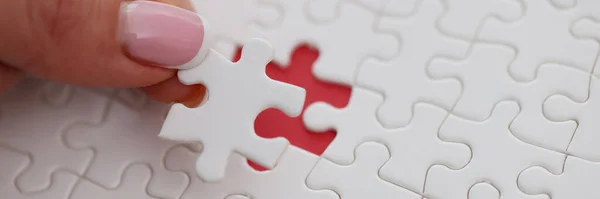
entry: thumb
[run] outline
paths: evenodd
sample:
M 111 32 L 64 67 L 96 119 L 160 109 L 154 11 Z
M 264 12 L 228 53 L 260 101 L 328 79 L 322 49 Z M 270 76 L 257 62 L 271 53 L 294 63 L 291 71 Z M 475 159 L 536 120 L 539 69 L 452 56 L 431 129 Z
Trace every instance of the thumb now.
M 172 68 L 186 68 L 194 65 L 202 59 L 208 48 L 205 44 L 204 23 L 198 15 L 185 9 L 156 2 L 148 1 L 98 0 L 20 0 L 18 1 L 0 1 L 0 45 L 0 63 L 4 65 L 31 75 L 55 81 L 90 86 L 115 87 L 144 87 L 162 82 L 174 76 L 175 72 Z

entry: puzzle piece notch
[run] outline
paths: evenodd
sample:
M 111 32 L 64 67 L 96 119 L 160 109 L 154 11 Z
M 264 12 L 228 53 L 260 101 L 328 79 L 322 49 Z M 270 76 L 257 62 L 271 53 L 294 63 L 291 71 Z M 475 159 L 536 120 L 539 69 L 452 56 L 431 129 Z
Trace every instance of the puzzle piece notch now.
M 280 27 L 267 30 L 254 28 L 253 36 L 264 38 L 274 44 L 276 50 L 274 61 L 280 65 L 289 65 L 290 59 L 293 49 L 304 43 L 320 49 L 320 56 L 314 65 L 313 73 L 318 79 L 335 83 L 347 85 L 354 85 L 358 68 L 364 57 L 373 56 L 386 60 L 392 58 L 397 52 L 399 48 L 398 40 L 393 35 L 374 31 L 372 25 L 377 19 L 376 14 L 354 3 L 341 3 L 340 17 L 328 23 L 315 23 L 306 16 L 306 10 L 297 8 L 304 8 L 308 0 L 290 1 L 273 0 L 281 5 L 286 14 Z M 339 46 L 346 46 L 350 44 L 354 47 L 339 50 Z
M 109 112 L 101 123 L 92 125 L 83 123 L 73 125 L 65 132 L 65 140 L 71 146 L 80 150 L 93 150 L 95 154 L 93 161 L 85 173 L 86 177 L 104 187 L 111 189 L 119 185 L 122 176 L 129 165 L 134 162 L 143 162 L 153 169 L 153 177 L 148 186 L 148 193 L 154 196 L 164 198 L 177 198 L 182 194 L 188 183 L 188 176 L 183 173 L 170 172 L 164 169 L 162 157 L 166 151 L 177 143 L 156 136 L 160 129 L 169 106 L 160 102 L 146 101 L 142 104 L 131 105 L 115 100 L 109 106 Z
M 578 102 L 564 95 L 553 95 L 546 100 L 544 104 L 544 113 L 548 119 L 555 121 L 577 121 L 578 125 L 576 130 L 567 150 L 569 154 L 575 156 L 591 161 L 600 162 L 600 154 L 598 144 L 600 137 L 597 132 L 600 127 L 597 121 L 597 114 L 600 109 L 600 80 L 594 76 L 591 79 L 590 90 L 590 94 L 588 99 L 582 102 Z
M 434 198 L 441 198 L 458 199 L 467 197 L 469 187 L 484 180 L 494 185 L 504 197 L 509 198 L 537 199 L 546 198 L 541 196 L 529 196 L 519 190 L 516 183 L 519 173 L 530 166 L 540 165 L 555 171 L 559 171 L 566 155 L 526 143 L 513 136 L 508 127 L 520 110 L 518 104 L 513 101 L 502 101 L 496 105 L 489 118 L 483 121 L 472 121 L 452 115 L 446 120 L 439 131 L 439 135 L 442 140 L 463 142 L 469 145 L 473 154 L 469 164 L 459 170 L 451 170 L 444 166 L 435 165 L 430 168 L 425 186 L 425 194 Z
M 274 107 L 279 109 L 289 116 L 295 117 L 301 114 L 306 94 L 305 89 L 270 79 L 264 72 L 273 55 L 274 49 L 267 41 L 260 39 L 254 39 L 246 43 L 242 50 L 242 58 L 237 62 L 233 63 L 218 53 L 211 51 L 201 65 L 192 69 L 179 71 L 178 75 L 181 82 L 188 85 L 202 83 L 208 88 L 209 96 L 204 105 L 194 108 L 188 108 L 181 104 L 175 104 L 171 108 L 160 132 L 159 136 L 167 139 L 186 142 L 201 142 L 204 147 L 197 160 L 197 175 L 205 181 L 216 181 L 223 178 L 227 160 L 231 153 L 239 153 L 256 163 L 268 169 L 272 169 L 289 143 L 285 138 L 264 139 L 255 134 L 253 130 L 253 123 L 257 115 L 265 109 Z
M 527 9 L 526 15 L 520 20 L 506 23 L 494 18 L 489 18 L 482 26 L 477 38 L 482 41 L 506 44 L 518 49 L 518 54 L 509 67 L 510 74 L 518 81 L 530 81 L 535 79 L 537 69 L 541 64 L 550 62 L 568 65 L 590 73 L 594 65 L 599 46 L 596 41 L 582 40 L 573 36 L 570 28 L 574 20 L 592 13 L 593 8 L 597 9 L 600 4 L 596 5 L 590 1 L 584 2 L 575 8 L 563 11 L 557 9 L 547 0 L 545 1 L 523 1 L 524 5 Z
M 354 87 L 350 102 L 347 107 L 339 109 L 323 103 L 316 103 L 308 107 L 305 112 L 304 119 L 307 128 L 317 131 L 322 131 L 328 129 L 334 129 L 338 132 L 336 137 L 324 153 L 323 156 L 329 160 L 338 164 L 347 165 L 356 160 L 352 150 L 365 141 L 377 141 L 385 144 L 391 152 L 391 158 L 381 169 L 381 178 L 416 192 L 422 192 L 427 170 L 432 164 L 443 164 L 455 169 L 459 169 L 467 164 L 470 158 L 470 151 L 466 145 L 441 141 L 437 136 L 438 128 L 445 119 L 447 112 L 440 108 L 426 103 L 417 103 L 414 108 L 415 116 L 407 127 L 393 129 L 386 129 L 381 126 L 374 114 L 377 108 L 383 101 L 383 97 L 371 91 L 357 87 Z
M 152 177 L 152 170 L 147 164 L 134 164 L 127 167 L 122 178 L 117 187 L 109 189 L 107 189 L 87 179 L 82 179 L 75 188 L 72 193 L 71 198 L 80 199 L 78 198 L 95 199 L 120 198 L 152 199 L 157 199 L 156 197 L 152 197 L 146 192 L 148 184 Z
M 590 17 L 586 17 L 576 21 L 573 25 L 572 27 L 572 31 L 574 35 L 579 37 L 586 38 L 590 38 L 594 39 L 598 42 L 600 42 L 600 22 L 598 22 L 600 19 L 595 19 Z M 596 61 L 596 65 L 594 66 L 593 73 L 596 77 L 600 77 L 600 62 Z
M 431 79 L 424 69 L 432 56 L 463 57 L 469 48 L 469 42 L 449 37 L 441 33 L 436 27 L 436 22 L 443 13 L 443 5 L 437 0 L 424 0 L 416 14 L 409 17 L 384 17 L 377 23 L 377 28 L 383 31 L 394 33 L 402 39 L 402 49 L 399 55 L 390 60 L 385 61 L 369 58 L 363 63 L 357 77 L 357 84 L 382 93 L 387 99 L 377 112 L 380 122 L 387 128 L 397 128 L 408 125 L 413 116 L 411 110 L 413 105 L 418 102 L 425 102 L 435 104 L 449 111 L 461 95 L 461 84 L 455 79 Z
M 516 82 L 507 71 L 508 66 L 515 56 L 516 52 L 507 46 L 487 43 L 475 43 L 470 54 L 465 59 L 457 61 L 445 58 L 434 58 L 430 63 L 429 70 L 434 78 L 459 78 L 463 84 L 463 93 L 453 109 L 453 113 L 472 120 L 481 121 L 488 117 L 497 103 L 506 99 L 517 100 L 522 110 L 510 127 L 514 132 L 515 136 L 529 143 L 557 151 L 566 151 L 576 126 L 575 122 L 549 122 L 543 114 L 542 105 L 546 98 L 556 93 L 561 93 L 576 99 L 583 100 L 587 98 L 589 79 L 588 74 L 568 66 L 548 63 L 539 67 L 536 79 L 528 82 Z
M 340 198 L 351 199 L 374 198 L 385 199 L 389 198 L 420 199 L 421 195 L 415 193 L 396 185 L 383 180 L 379 176 L 379 169 L 390 158 L 390 154 L 385 145 L 375 142 L 366 142 L 356 147 L 356 161 L 349 165 L 338 165 L 322 157 L 314 167 L 306 180 L 307 186 L 312 189 L 330 189 L 335 191 L 339 194 Z
M 100 121 L 108 103 L 109 99 L 88 88 L 74 86 L 32 78 L 20 82 L 10 93 L 6 93 L 2 98 L 0 103 L 1 115 L 0 126 L 2 126 L 2 133 L 0 133 L 0 144 L 19 150 L 30 155 L 32 162 L 14 182 L 24 193 L 37 192 L 49 188 L 51 181 L 51 173 L 60 168 L 82 175 L 94 154 L 90 151 L 76 151 L 69 148 L 63 141 L 65 128 L 74 123 L 81 122 L 96 123 Z M 30 121 L 36 121 L 34 126 Z
M 518 183 L 520 188 L 526 193 L 531 194 L 548 194 L 554 199 L 585 198 L 599 198 L 600 194 L 597 190 L 596 186 L 599 182 L 600 176 L 600 166 L 597 162 L 592 162 L 572 156 L 567 156 L 564 169 L 561 173 L 554 174 L 542 167 L 538 166 L 532 167 L 525 170 L 520 175 Z
M 481 182 L 472 186 L 469 190 L 469 194 L 467 198 L 470 199 L 500 199 L 500 192 L 492 185 L 488 183 L 482 182 Z
M 273 199 L 287 198 L 292 199 L 302 199 L 306 198 L 323 199 L 339 199 L 339 197 L 335 192 L 328 190 L 313 190 L 306 187 L 305 180 L 308 174 L 319 159 L 319 157 L 294 146 L 290 145 L 285 152 L 274 169 L 260 172 L 256 171 L 248 165 L 247 160 L 242 156 L 238 154 L 233 154 L 229 159 L 229 163 L 226 168 L 227 174 L 222 180 L 215 182 L 204 182 L 198 178 L 193 178 L 189 188 L 181 199 L 206 198 L 223 198 L 227 194 L 233 193 L 243 195 L 250 198 Z M 176 147 L 167 153 L 166 158 L 166 166 L 169 170 L 178 171 L 185 171 L 191 175 L 194 171 L 193 165 L 194 163 L 193 159 L 195 152 L 187 148 L 181 147 Z

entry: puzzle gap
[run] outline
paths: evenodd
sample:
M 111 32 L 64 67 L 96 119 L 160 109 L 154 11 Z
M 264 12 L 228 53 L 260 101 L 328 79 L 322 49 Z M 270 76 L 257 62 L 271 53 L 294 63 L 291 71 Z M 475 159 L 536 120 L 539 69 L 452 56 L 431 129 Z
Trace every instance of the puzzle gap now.
M 266 70 L 267 75 L 273 79 L 301 87 L 306 89 L 307 95 L 303 110 L 312 103 L 321 101 L 330 104 L 335 107 L 342 108 L 348 104 L 351 92 L 351 88 L 347 86 L 330 83 L 317 79 L 312 73 L 313 63 L 318 59 L 319 55 L 318 50 L 307 45 L 301 45 L 297 47 L 292 55 L 290 65 L 286 66 L 281 66 L 273 62 L 268 64 Z M 334 138 L 336 133 L 332 130 L 324 132 L 315 133 L 306 129 L 302 120 L 302 115 L 295 118 L 291 118 L 285 115 L 282 111 L 272 108 L 265 110 L 258 115 L 255 121 L 255 131 L 259 136 L 267 138 L 284 137 L 288 139 L 292 145 L 296 146 L 317 155 L 321 155 Z M 266 169 L 250 161 L 249 164 L 258 171 L 264 171 Z M 233 60 L 236 61 L 240 58 L 242 48 L 238 48 Z

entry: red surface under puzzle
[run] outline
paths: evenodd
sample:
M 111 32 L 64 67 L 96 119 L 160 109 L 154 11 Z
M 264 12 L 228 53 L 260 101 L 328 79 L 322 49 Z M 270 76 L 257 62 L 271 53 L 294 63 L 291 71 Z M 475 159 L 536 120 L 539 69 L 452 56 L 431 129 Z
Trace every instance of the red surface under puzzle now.
M 304 109 L 313 103 L 321 101 L 328 103 L 335 107 L 342 108 L 346 106 L 350 97 L 351 89 L 349 86 L 341 85 L 322 81 L 315 78 L 312 74 L 313 63 L 318 59 L 319 54 L 317 50 L 308 46 L 300 46 L 293 53 L 289 66 L 282 67 L 272 62 L 267 66 L 266 72 L 269 77 L 276 80 L 299 86 L 305 89 L 307 93 Z M 320 156 L 331 142 L 335 136 L 335 131 L 331 131 L 315 133 L 310 131 L 305 128 L 302 120 L 302 115 L 294 118 L 289 117 L 279 110 L 271 108 L 264 111 L 259 114 L 255 121 L 255 130 L 258 135 L 265 138 L 284 137 L 288 139 L 291 144 Z M 252 167 L 258 170 L 263 170 L 265 169 L 253 163 L 249 163 Z M 239 48 L 234 60 L 239 60 L 241 48 Z

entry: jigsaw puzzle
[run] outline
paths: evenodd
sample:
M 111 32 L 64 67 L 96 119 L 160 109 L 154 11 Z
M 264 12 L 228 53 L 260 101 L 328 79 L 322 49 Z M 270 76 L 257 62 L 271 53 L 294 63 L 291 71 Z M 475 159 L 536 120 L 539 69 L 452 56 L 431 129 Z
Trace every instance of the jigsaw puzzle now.
M 595 121 L 600 115 L 600 11 L 599 0 L 192 0 L 196 12 L 208 22 L 215 43 L 197 58 L 202 60 L 198 66 L 188 65 L 177 74 L 183 84 L 204 84 L 208 89 L 206 101 L 197 107 L 154 102 L 136 90 L 80 87 L 30 78 L 0 97 L 0 199 L 75 199 L 117 198 L 164 199 L 361 199 L 365 198 L 464 199 L 548 199 L 599 198 L 600 194 L 594 187 L 600 180 L 600 127 Z

